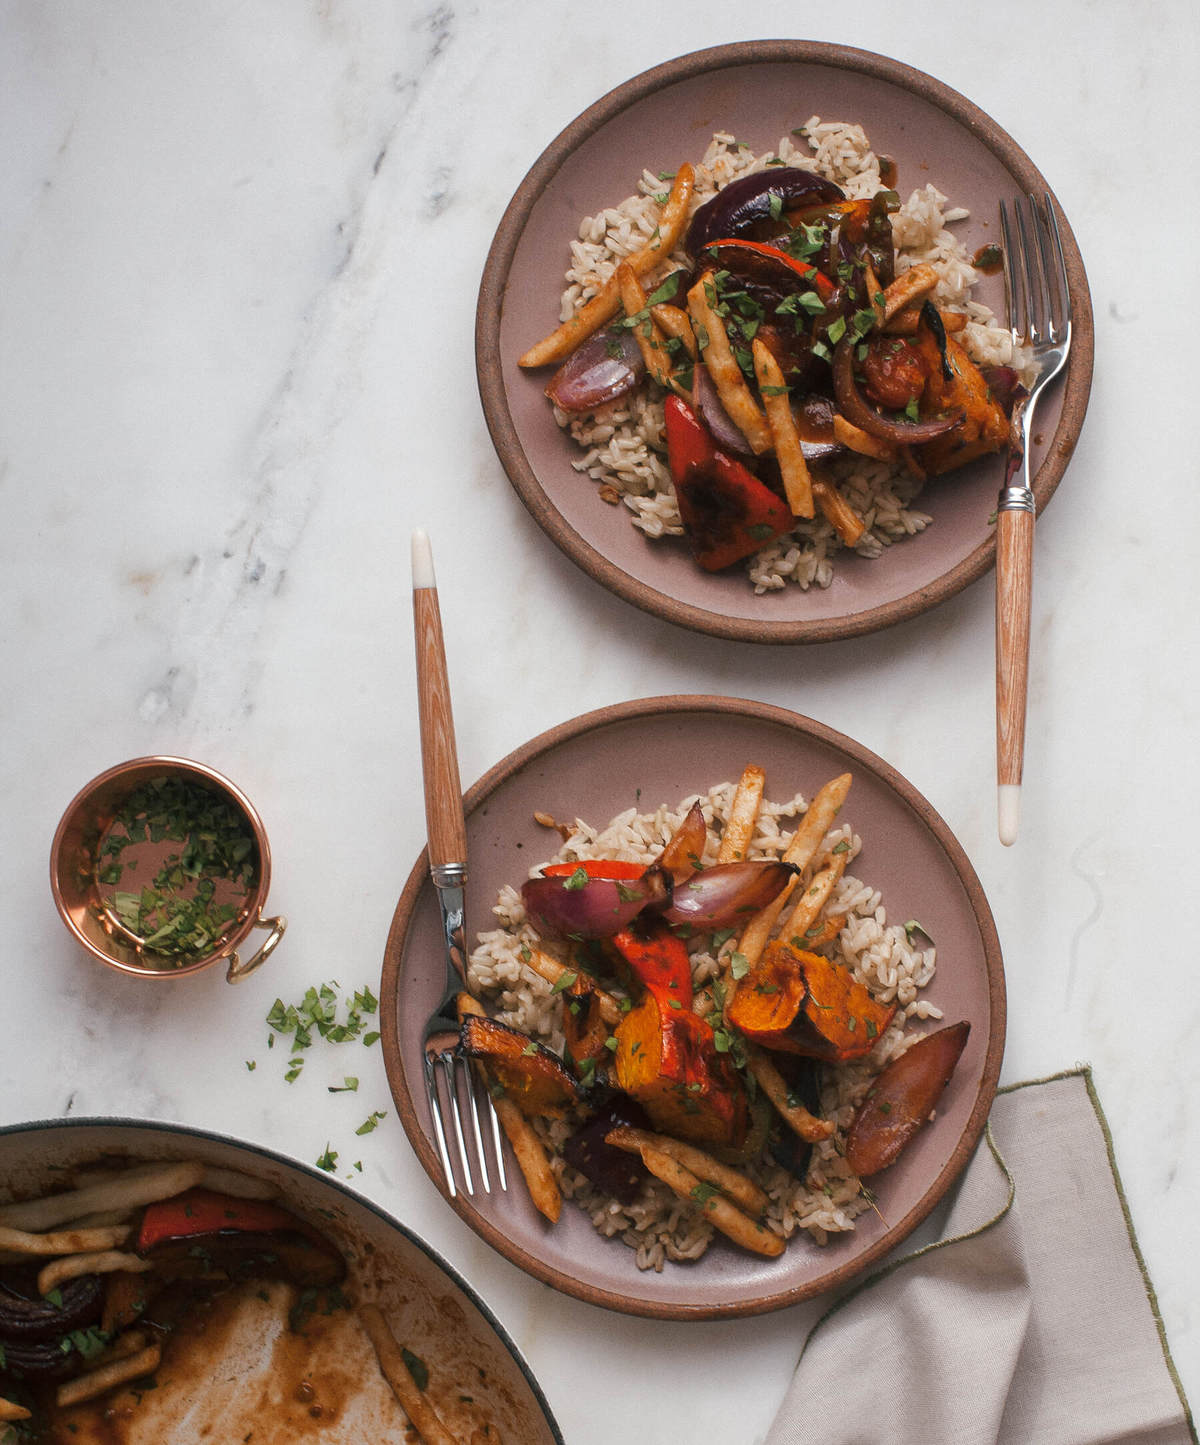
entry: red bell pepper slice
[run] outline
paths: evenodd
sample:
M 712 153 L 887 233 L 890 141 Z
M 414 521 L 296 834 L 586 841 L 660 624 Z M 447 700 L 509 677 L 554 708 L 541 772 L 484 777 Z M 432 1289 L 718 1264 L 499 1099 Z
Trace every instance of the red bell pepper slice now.
M 635 880 L 641 878 L 645 871 L 645 865 L 617 860 L 582 860 L 582 861 L 558 863 L 544 866 L 541 871 L 544 877 L 571 877 L 581 869 L 589 879 L 600 879 L 614 881 Z
M 194 1188 L 172 1198 L 146 1206 L 137 1242 L 137 1251 L 142 1253 L 165 1240 L 215 1234 L 224 1231 L 239 1231 L 259 1234 L 285 1230 L 307 1233 L 307 1226 L 290 1212 L 268 1201 L 232 1197 L 201 1188 Z
M 627 928 L 614 935 L 610 941 L 630 969 L 659 1004 L 661 1010 L 691 1010 L 693 998 L 691 962 L 684 942 L 661 920 L 652 920 L 635 930 Z
M 696 563 L 706 571 L 719 571 L 759 550 L 764 544 L 790 531 L 795 522 L 785 502 L 741 464 L 716 448 L 711 436 L 688 405 L 673 394 L 666 397 L 665 412 L 668 459 L 681 517 Z

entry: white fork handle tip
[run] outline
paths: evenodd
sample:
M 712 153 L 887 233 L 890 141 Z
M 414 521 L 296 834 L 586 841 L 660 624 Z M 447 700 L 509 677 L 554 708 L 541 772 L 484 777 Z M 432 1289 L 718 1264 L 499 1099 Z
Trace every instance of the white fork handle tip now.
M 436 588 L 436 583 L 430 539 L 425 529 L 415 529 L 412 535 L 411 549 L 412 563 L 412 580 L 414 589 Z
M 1001 843 L 1007 847 L 1015 843 L 1019 831 L 1021 788 L 1020 784 L 998 784 L 998 830 Z

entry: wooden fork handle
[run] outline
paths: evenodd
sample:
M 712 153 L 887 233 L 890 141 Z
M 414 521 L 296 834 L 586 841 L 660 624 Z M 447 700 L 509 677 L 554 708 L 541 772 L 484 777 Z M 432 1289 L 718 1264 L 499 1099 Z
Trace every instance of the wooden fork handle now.
M 413 593 L 414 624 L 418 683 L 418 701 L 430 868 L 467 863 L 467 842 L 441 618 L 436 587 L 415 587 Z
M 1022 777 L 1027 691 L 1033 564 L 1034 513 L 1026 509 L 999 510 L 997 518 L 996 593 L 996 682 L 997 778 L 999 785 L 1020 785 Z

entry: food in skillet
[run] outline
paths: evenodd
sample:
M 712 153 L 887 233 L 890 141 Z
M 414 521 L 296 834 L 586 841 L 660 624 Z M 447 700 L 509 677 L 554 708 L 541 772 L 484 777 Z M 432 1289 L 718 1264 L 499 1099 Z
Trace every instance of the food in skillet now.
M 762 770 L 750 765 L 737 784 L 721 784 L 675 808 L 624 812 L 599 832 L 582 822 L 560 826 L 562 849 L 518 888 L 504 887 L 494 909 L 503 927 L 481 935 L 470 960 L 470 978 L 484 1005 L 462 996 L 462 1046 L 487 1072 L 504 1126 L 538 1209 L 554 1222 L 565 1195 L 585 1210 L 598 1230 L 635 1248 L 642 1269 L 702 1256 L 716 1229 L 752 1253 L 779 1255 L 792 1235 L 805 1230 L 817 1243 L 848 1229 L 873 1200 L 861 1181 L 892 1164 L 931 1115 L 969 1034 L 966 1022 L 922 1036 L 909 1025 L 941 1014 L 921 993 L 934 974 L 935 955 L 916 924 L 889 924 L 879 892 L 847 871 L 863 845 L 852 829 L 835 821 L 852 782 L 849 773 L 828 782 L 811 800 L 769 801 Z
M 874 557 L 890 543 L 920 531 L 931 519 L 911 505 L 926 480 L 1004 447 L 1022 358 L 1014 357 L 1010 334 L 969 293 L 978 273 L 947 226 L 962 217 L 931 184 L 901 203 L 860 127 L 811 119 L 800 132 L 812 153 L 783 138 L 777 152 L 755 155 L 728 135 L 717 134 L 698 167 L 685 162 L 672 175 L 644 173 L 638 194 L 582 222 L 563 298 L 561 326 L 519 358 L 522 368 L 557 367 L 546 388 L 557 418 L 585 451 L 576 467 L 597 482 L 602 499 L 629 508 L 634 524 L 650 538 L 683 535 L 699 567 L 715 572 L 741 563 L 758 591 L 831 582 L 833 556 L 843 546 Z
M 0 1206 L 0 1442 L 141 1442 L 183 1437 L 245 1438 L 271 1445 L 281 1440 L 416 1439 L 438 1445 L 462 1438 L 448 1430 L 429 1391 L 429 1367 L 398 1343 L 377 1304 L 358 1300 L 341 1251 L 323 1234 L 277 1200 L 272 1186 L 238 1173 L 185 1163 L 140 1165 L 112 1163 L 75 1172 L 75 1189 Z M 471 1440 L 494 1445 L 500 1438 L 488 1422 L 479 1419 Z

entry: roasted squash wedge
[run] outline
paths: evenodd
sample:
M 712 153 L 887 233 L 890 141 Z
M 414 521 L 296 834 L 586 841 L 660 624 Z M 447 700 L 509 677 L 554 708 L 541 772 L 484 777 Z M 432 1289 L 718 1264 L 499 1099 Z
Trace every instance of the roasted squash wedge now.
M 464 1053 L 483 1064 L 494 1082 L 527 1116 L 562 1115 L 578 1098 L 578 1086 L 561 1059 L 552 1051 L 518 1030 L 487 1017 L 469 1016 L 462 1023 L 461 1042 Z
M 878 1004 L 845 966 L 779 939 L 768 945 L 759 964 L 742 979 L 727 1009 L 728 1020 L 751 1041 L 767 1048 L 833 1062 L 845 1062 L 866 1055 L 892 1020 L 896 1007 Z
M 728 1058 L 717 1051 L 714 1033 L 708 1022 L 685 1008 L 663 1007 L 655 995 L 648 992 L 618 1026 L 614 1067 L 618 1086 L 641 1104 L 657 1130 L 693 1142 L 737 1148 L 745 1140 L 748 1124 L 747 1099 L 740 1081 Z

